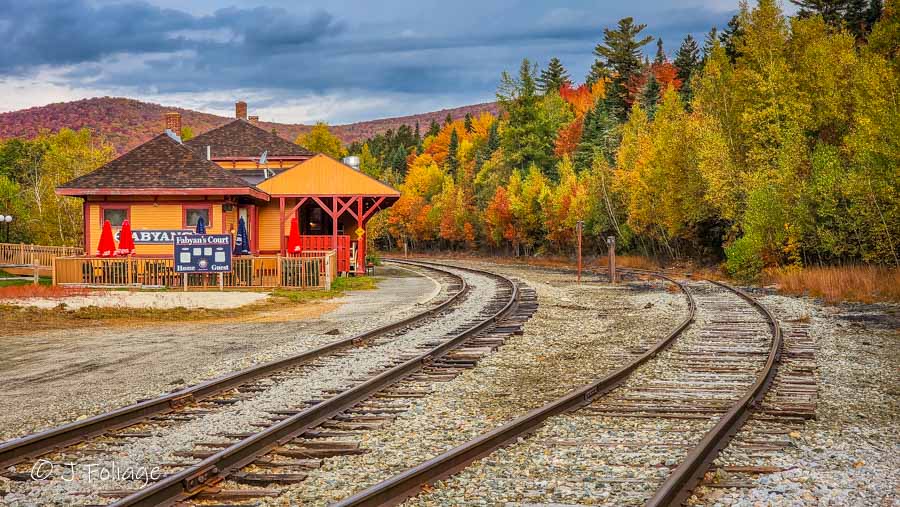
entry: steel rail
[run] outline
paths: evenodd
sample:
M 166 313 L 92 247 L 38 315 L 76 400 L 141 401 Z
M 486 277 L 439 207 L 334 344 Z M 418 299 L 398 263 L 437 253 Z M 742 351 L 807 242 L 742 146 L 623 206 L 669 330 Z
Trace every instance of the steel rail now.
M 430 269 L 441 272 L 454 278 L 462 287 L 446 301 L 435 307 L 400 320 L 348 338 L 332 342 L 311 350 L 237 371 L 149 400 L 143 401 L 78 421 L 65 424 L 36 433 L 0 443 L 0 470 L 19 463 L 80 442 L 107 432 L 124 428 L 141 422 L 150 417 L 172 412 L 185 405 L 205 399 L 270 374 L 346 348 L 357 347 L 377 336 L 408 326 L 443 311 L 469 291 L 469 286 L 462 277 L 441 268 L 426 266 Z
M 720 282 L 709 280 L 713 283 L 734 292 L 747 301 L 767 319 L 773 334 L 772 342 L 765 366 L 750 389 L 742 396 L 690 452 L 645 505 L 649 507 L 675 506 L 680 505 L 687 499 L 721 450 L 725 448 L 764 397 L 775 377 L 783 346 L 782 330 L 777 319 L 770 310 L 744 291 Z
M 294 415 L 224 449 L 196 464 L 137 491 L 113 504 L 117 507 L 134 506 L 167 506 L 184 501 L 223 481 L 231 474 L 246 466 L 276 447 L 287 444 L 307 431 L 337 415 L 382 389 L 423 368 L 486 328 L 501 320 L 514 311 L 518 304 L 518 285 L 504 276 L 473 269 L 451 266 L 456 269 L 495 277 L 510 286 L 510 296 L 504 305 L 495 313 L 437 346 L 325 401 L 307 408 Z M 407 264 L 433 264 L 404 261 L 395 261 Z
M 648 350 L 630 362 L 600 380 L 577 389 L 552 402 L 540 407 L 429 460 L 334 504 L 335 507 L 396 505 L 419 492 L 423 486 L 447 477 L 464 468 L 472 462 L 491 453 L 495 450 L 516 439 L 535 430 L 548 418 L 577 409 L 592 402 L 594 398 L 606 394 L 620 384 L 638 367 L 667 347 L 684 331 L 695 318 L 696 308 L 694 299 L 683 285 L 663 274 L 651 274 L 675 284 L 685 296 L 688 303 L 688 315 L 667 335 L 658 341 Z

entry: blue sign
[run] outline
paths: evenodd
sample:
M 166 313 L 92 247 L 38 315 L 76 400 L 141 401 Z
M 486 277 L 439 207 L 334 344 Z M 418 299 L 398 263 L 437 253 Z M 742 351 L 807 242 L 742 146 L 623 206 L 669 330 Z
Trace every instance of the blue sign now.
M 228 234 L 190 234 L 174 236 L 174 249 L 175 271 L 181 273 L 220 273 L 232 271 L 232 236 Z

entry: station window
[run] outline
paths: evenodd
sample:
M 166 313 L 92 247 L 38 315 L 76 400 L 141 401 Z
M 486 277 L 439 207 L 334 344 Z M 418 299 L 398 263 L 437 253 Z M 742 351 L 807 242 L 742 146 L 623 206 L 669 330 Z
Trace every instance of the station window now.
M 112 227 L 121 227 L 124 221 L 128 219 L 130 210 L 128 207 L 103 207 L 102 210 L 101 224 L 107 220 L 109 220 Z
M 195 228 L 200 218 L 202 217 L 207 228 L 211 227 L 210 215 L 211 207 L 207 206 L 200 207 L 184 207 L 184 228 Z

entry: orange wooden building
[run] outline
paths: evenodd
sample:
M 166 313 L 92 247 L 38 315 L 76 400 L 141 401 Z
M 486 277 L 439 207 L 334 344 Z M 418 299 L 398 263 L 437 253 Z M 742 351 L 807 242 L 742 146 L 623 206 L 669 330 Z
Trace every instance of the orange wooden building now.
M 173 255 L 173 236 L 191 231 L 202 216 L 210 233 L 235 233 L 239 217 L 247 224 L 251 252 L 256 255 L 273 254 L 287 255 L 286 246 L 292 220 L 296 216 L 303 250 L 336 250 L 339 272 L 362 273 L 365 269 L 365 231 L 367 222 L 377 212 L 394 204 L 400 195 L 398 191 L 326 155 L 315 154 L 258 126 L 256 117 L 247 118 L 247 104 L 238 101 L 235 120 L 183 143 L 180 139 L 181 122 L 179 113 L 168 113 L 165 119 L 166 131 L 100 168 L 60 186 L 56 193 L 83 198 L 85 252 L 95 253 L 103 221 L 109 220 L 116 232 L 126 218 L 131 223 L 137 256 Z

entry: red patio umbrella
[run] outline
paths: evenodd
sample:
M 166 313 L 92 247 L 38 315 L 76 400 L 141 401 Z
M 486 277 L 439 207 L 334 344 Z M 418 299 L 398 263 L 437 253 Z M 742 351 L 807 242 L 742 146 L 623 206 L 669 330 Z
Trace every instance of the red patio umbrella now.
M 290 229 L 287 247 L 287 254 L 297 254 L 301 252 L 302 248 L 297 219 L 298 218 L 294 217 L 291 220 Z
M 109 257 L 113 255 L 116 248 L 113 236 L 111 225 L 109 220 L 105 220 L 102 228 L 97 251 L 97 255 L 101 257 Z
M 120 233 L 118 250 L 116 250 L 116 255 L 123 256 L 133 255 L 135 251 L 135 246 L 129 221 L 124 219 Z

